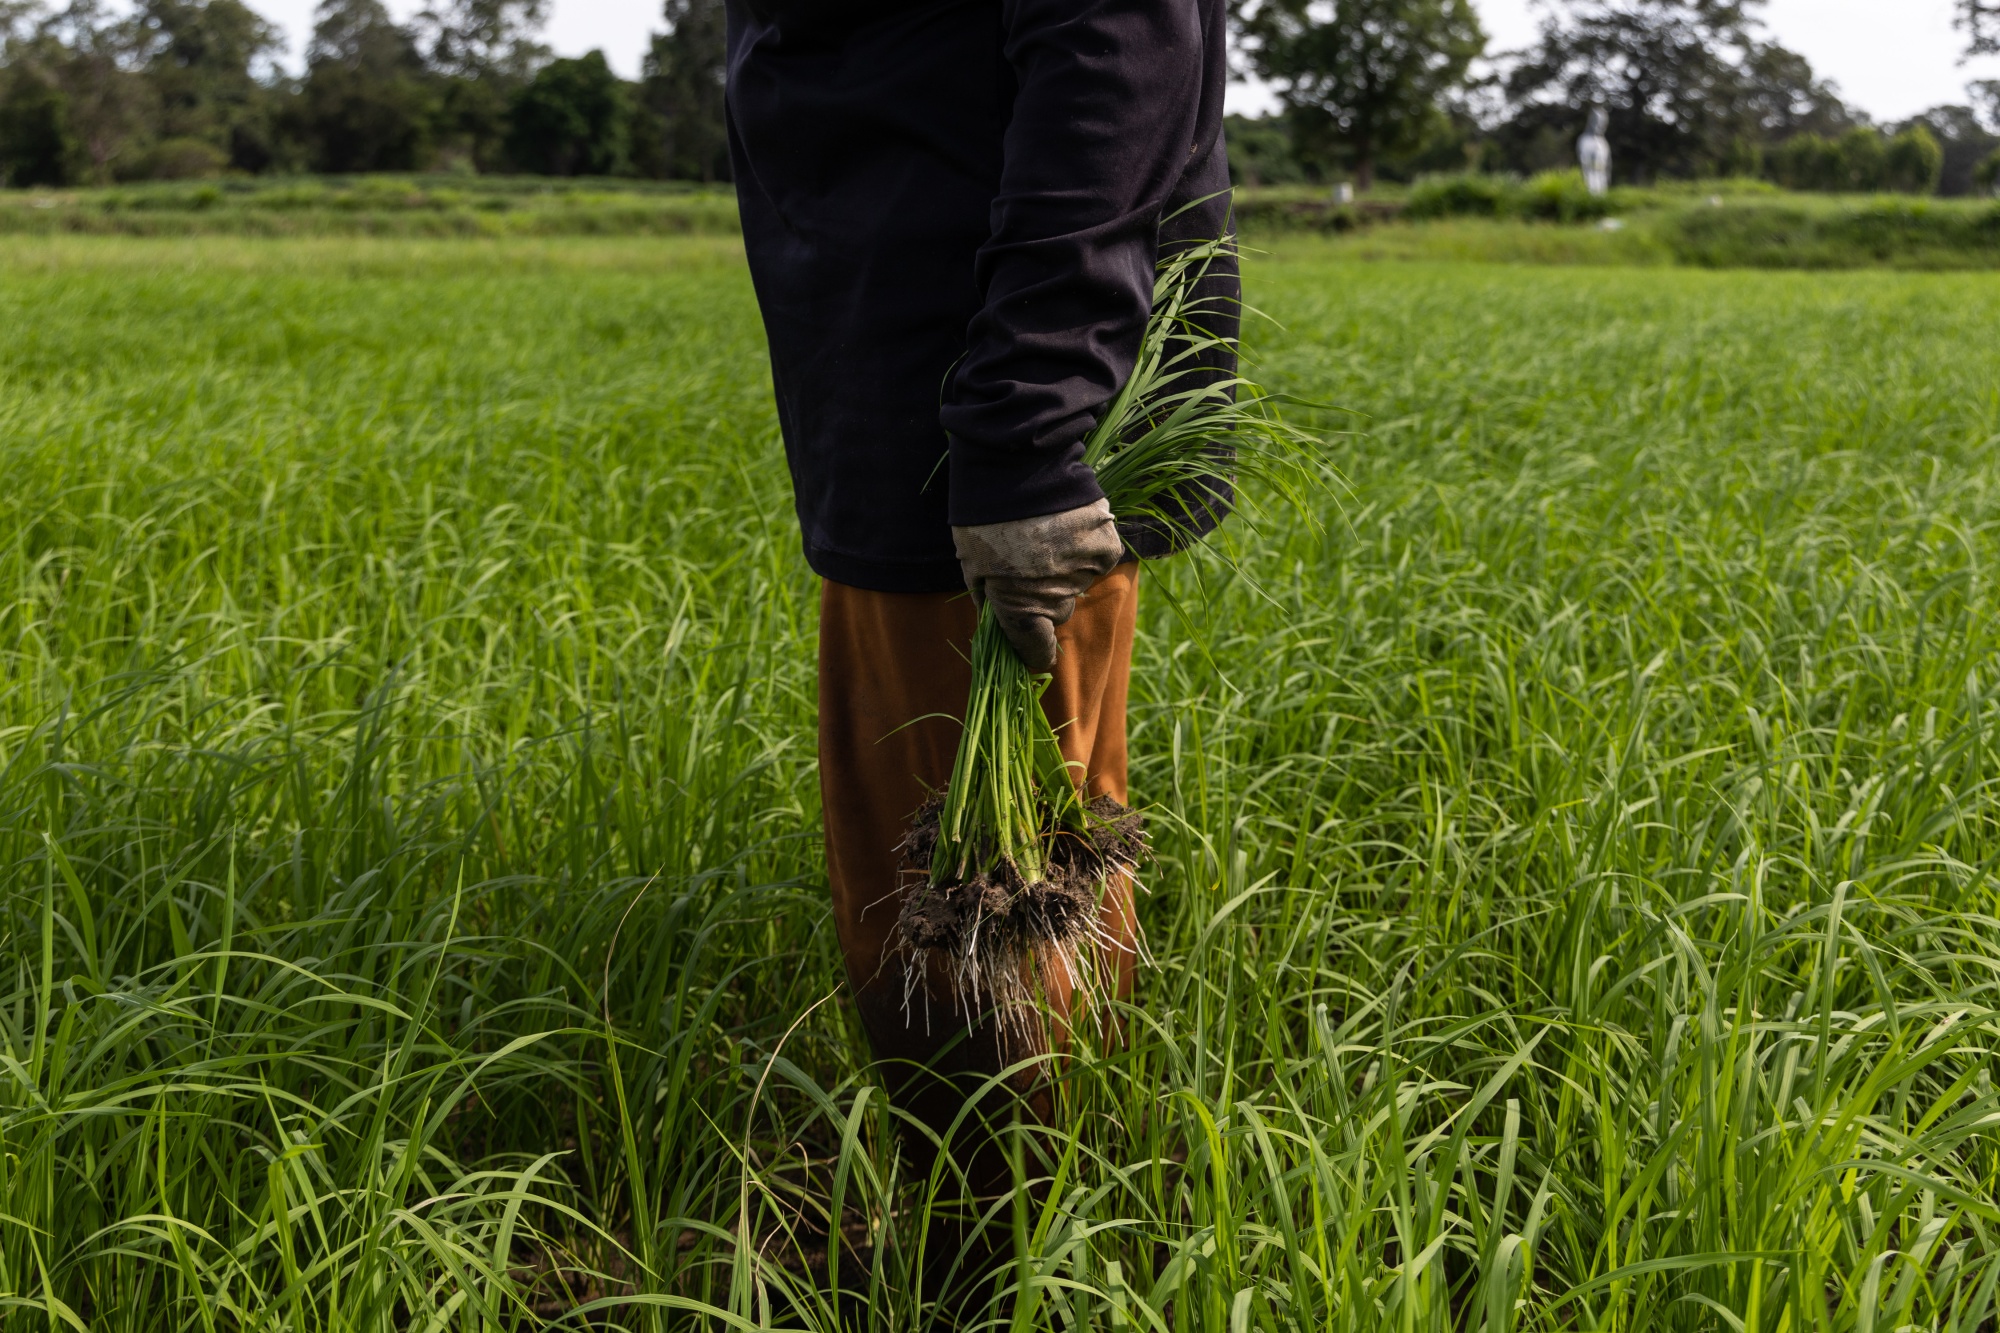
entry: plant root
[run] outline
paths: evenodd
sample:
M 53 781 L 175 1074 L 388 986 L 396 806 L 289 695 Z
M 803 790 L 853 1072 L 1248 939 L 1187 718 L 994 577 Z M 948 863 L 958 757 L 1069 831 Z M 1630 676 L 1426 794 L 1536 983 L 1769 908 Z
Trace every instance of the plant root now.
M 969 1022 L 985 1007 L 993 1007 L 1004 1026 L 1030 1027 L 1040 978 L 1061 974 L 1076 994 L 1089 996 L 1095 988 L 1095 949 L 1124 950 L 1132 946 L 1105 935 L 1101 922 L 1102 897 L 1110 876 L 1135 870 L 1149 855 L 1143 816 L 1105 795 L 1087 803 L 1084 833 L 1052 826 L 1043 833 L 1045 877 L 1030 884 L 1012 861 L 1000 857 L 991 868 L 956 881 L 935 885 L 931 875 L 944 797 L 940 792 L 919 808 L 899 849 L 906 886 L 897 926 L 897 946 L 911 964 L 906 970 L 906 1005 L 928 978 L 942 976 Z

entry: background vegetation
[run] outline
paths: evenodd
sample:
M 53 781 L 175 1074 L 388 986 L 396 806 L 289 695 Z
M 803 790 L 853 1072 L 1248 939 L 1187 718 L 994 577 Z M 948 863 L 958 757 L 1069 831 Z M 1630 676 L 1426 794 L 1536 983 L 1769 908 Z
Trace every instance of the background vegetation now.
M 1573 168 L 1524 179 L 1483 174 L 1431 175 L 1410 186 L 1385 185 L 1355 203 L 1337 203 L 1321 186 L 1239 187 L 1235 202 L 1239 226 L 1253 245 L 1316 234 L 1356 255 L 1566 262 L 1678 263 L 1712 267 L 1852 267 L 1985 268 L 2000 266 L 2000 206 L 1986 201 L 1785 193 L 1765 182 L 1735 180 L 1618 188 L 1594 197 Z M 137 184 L 96 190 L 26 191 L 0 196 L 0 235 L 109 234 L 148 236 L 735 236 L 740 229 L 732 193 L 690 183 L 594 178 L 366 176 Z
M 864 1303 L 886 1329 L 926 1327 L 909 1294 L 925 1187 L 906 1177 L 841 991 L 822 901 L 811 737 L 813 586 L 797 554 L 751 289 L 733 241 L 129 240 L 57 237 L 9 244 L 0 295 L 0 819 L 0 1294 L 9 1324 L 106 1329 L 520 1329 L 563 1317 L 635 1327 L 836 1326 Z M 1987 1329 L 2000 1280 L 1995 884 L 2000 286 L 1984 275 L 1797 275 L 1351 263 L 1302 237 L 1250 265 L 1257 356 L 1275 383 L 1353 408 L 1331 450 L 1350 483 L 1321 520 L 1228 529 L 1255 587 L 1156 565 L 1134 680 L 1134 776 L 1161 843 L 1142 908 L 1152 950 L 1123 1049 L 1082 1049 L 1064 1083 L 1080 1132 L 1056 1148 L 1049 1205 L 1022 1218 L 1023 1276 L 1054 1326 L 1175 1329 Z
M 1992 88 L 1897 127 L 1869 126 L 1735 3 L 1564 0 L 1533 48 L 1484 67 L 1462 3 L 1345 1 L 1238 10 L 1244 53 L 1281 83 L 1284 114 L 1230 127 L 1253 259 L 1254 349 L 1275 385 L 1352 410 L 1326 419 L 1347 485 L 1310 524 L 1231 525 L 1242 578 L 1154 566 L 1134 685 L 1134 778 L 1161 847 L 1143 909 L 1152 955 L 1118 1046 L 1085 1037 L 1062 1076 L 1077 1133 L 1023 1154 L 1048 1202 L 1004 1210 L 1032 1323 L 1167 1330 L 1990 1330 L 2000 1287 L 1995 606 L 2000 289 L 1989 275 L 1702 273 L 1702 266 L 1980 268 L 2000 263 L 2000 208 L 1909 197 L 1993 186 Z M 846 1001 L 824 911 L 812 750 L 812 583 L 796 553 L 764 359 L 719 138 L 720 6 L 671 0 L 641 82 L 540 49 L 536 0 L 452 0 L 397 25 L 374 0 L 323 3 L 304 71 L 275 67 L 271 29 L 237 0 L 147 0 L 132 13 L 2 0 L 0 232 L 0 868 L 0 1322 L 94 1330 L 941 1327 L 912 1295 L 931 1182 L 911 1179 Z M 1568 166 L 1587 105 L 1610 108 L 1622 184 L 1595 198 Z M 2000 40 L 1988 0 L 1960 0 L 1969 44 Z M 1343 204 L 1326 187 L 1372 166 L 1386 184 Z M 1436 262 L 1440 257 L 1574 262 L 1535 270 Z
M 734 194 L 685 182 L 642 182 L 610 178 L 564 179 L 488 176 L 338 176 L 143 184 L 86 191 L 31 191 L 0 197 L 0 234 L 253 235 L 356 235 L 423 236 L 739 234 L 740 228 Z
M 1538 40 L 1521 51 L 1490 52 L 1469 6 L 1437 0 L 1340 0 L 1317 6 L 1294 0 L 1234 0 L 1244 63 L 1276 86 L 1282 106 L 1272 117 L 1231 120 L 1232 157 L 1239 183 L 1268 184 L 1353 180 L 1365 189 L 1377 174 L 1404 182 L 1429 173 L 1475 172 L 1526 177 L 1576 165 L 1576 142 L 1593 105 L 1607 110 L 1615 178 L 1624 184 L 1756 176 L 1804 190 L 1965 194 L 1992 188 L 1978 177 L 1982 163 L 2000 160 L 2000 83 L 1974 82 L 1962 101 L 1943 104 L 1896 126 L 1875 126 L 1814 71 L 1806 58 L 1767 37 L 1757 16 L 1763 0 L 1560 0 L 1545 7 Z M 1895 17 L 1885 10 L 1883 42 L 1893 45 Z
M 43 189 L 223 177 L 410 173 L 530 175 L 726 183 L 730 173 L 722 101 L 725 57 L 722 0 L 665 0 L 640 80 L 622 81 L 598 53 L 556 60 L 537 40 L 547 0 L 439 0 L 401 24 L 376 0 L 321 0 L 301 71 L 278 64 L 279 34 L 243 0 L 137 0 L 129 10 L 90 0 L 0 0 L 0 182 Z M 1575 165 L 1575 142 L 1593 105 L 1607 108 L 1617 179 L 1624 184 L 1754 177 L 1810 192 L 1991 194 L 2000 170 L 2000 84 L 1986 81 L 1900 125 L 1877 126 L 1759 25 L 1760 0 L 1553 0 L 1536 42 L 1522 51 L 1492 51 L 1469 0 L 1232 0 L 1237 62 L 1279 93 L 1277 114 L 1228 123 L 1235 180 L 1251 186 L 1392 182 L 1469 172 L 1526 178 Z M 1991 39 L 1992 23 L 1980 0 L 1962 0 L 1969 48 Z
M 1477 174 L 1426 177 L 1407 189 L 1382 190 L 1366 200 L 1342 205 L 1311 186 L 1239 191 L 1238 215 L 1254 244 L 1287 234 L 1312 233 L 1343 239 L 1351 252 L 1381 256 L 1494 259 L 1551 262 L 1677 263 L 1715 268 L 1988 268 L 2000 266 L 2000 205 L 1989 201 L 1807 195 L 1781 192 L 1767 183 L 1741 180 L 1700 182 L 1653 188 L 1619 187 L 1602 196 L 1591 196 L 1577 170 L 1547 172 L 1526 180 Z
M 724 46 L 722 0 L 667 0 L 639 82 L 620 80 L 599 52 L 557 60 L 535 40 L 548 0 L 439 0 L 406 25 L 394 22 L 380 0 L 320 0 L 302 75 L 277 65 L 279 33 L 241 0 L 140 0 L 129 12 L 82 0 L 58 8 L 39 0 L 0 0 L 0 180 L 13 185 L 52 186 L 258 174 L 438 171 L 459 174 L 506 172 L 718 181 L 729 177 L 722 105 Z

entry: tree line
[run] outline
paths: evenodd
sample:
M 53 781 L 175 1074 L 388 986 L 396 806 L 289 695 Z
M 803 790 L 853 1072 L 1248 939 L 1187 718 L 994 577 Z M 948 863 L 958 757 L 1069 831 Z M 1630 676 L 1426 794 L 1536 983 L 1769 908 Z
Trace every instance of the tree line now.
M 1273 116 L 1232 121 L 1233 158 L 1240 179 L 1270 183 L 1351 178 L 1365 189 L 1379 172 L 1397 178 L 1452 171 L 1533 173 L 1575 164 L 1575 145 L 1592 106 L 1606 109 L 1616 180 L 1636 184 L 1705 177 L 1763 176 L 1793 188 L 1966 193 L 1991 176 L 2000 144 L 2000 81 L 1973 82 L 1963 103 L 1944 104 L 1898 126 L 1875 126 L 1814 71 L 1808 59 L 1767 36 L 1758 14 L 1765 0 L 1556 0 L 1546 6 L 1536 41 L 1524 50 L 1493 53 L 1470 0 L 1232 0 L 1242 70 L 1268 81 L 1281 103 Z M 1955 0 L 1969 55 L 2000 51 L 2000 0 Z
M 468 171 L 725 181 L 730 175 L 722 94 L 726 50 L 723 0 L 666 0 L 638 81 L 622 80 L 599 53 L 558 60 L 537 40 L 550 0 L 438 0 L 401 24 L 376 0 L 321 0 L 301 72 L 283 68 L 281 33 L 243 0 L 141 0 L 115 11 L 103 0 L 0 0 L 0 183 L 58 186 L 238 173 Z M 1241 182 L 1401 179 L 1437 172 L 1533 173 L 1570 165 L 1589 108 L 1606 108 L 1616 177 L 1625 183 L 1756 174 L 1799 189 L 1971 192 L 2000 172 L 2000 80 L 1971 84 L 1966 97 L 1896 126 L 1874 126 L 1799 54 L 1768 38 L 1757 16 L 1765 0 L 1550 0 L 1536 41 L 1523 51 L 1491 52 L 1471 0 L 1230 0 L 1240 71 L 1266 80 L 1280 99 L 1276 115 L 1230 120 L 1231 160 Z M 2000 0 L 1954 0 L 1969 55 L 2000 51 Z
M 380 0 L 321 0 L 301 73 L 292 74 L 277 63 L 283 44 L 279 30 L 241 0 L 140 0 L 128 11 L 113 11 L 101 0 L 74 0 L 59 9 L 43 0 L 0 0 L 0 181 L 10 185 L 61 186 L 244 173 L 465 171 L 726 180 L 729 170 L 722 98 L 725 44 L 722 0 L 664 0 L 665 31 L 654 34 L 639 81 L 620 79 L 600 52 L 558 60 L 537 39 L 549 0 L 439 0 L 406 23 L 395 22 Z

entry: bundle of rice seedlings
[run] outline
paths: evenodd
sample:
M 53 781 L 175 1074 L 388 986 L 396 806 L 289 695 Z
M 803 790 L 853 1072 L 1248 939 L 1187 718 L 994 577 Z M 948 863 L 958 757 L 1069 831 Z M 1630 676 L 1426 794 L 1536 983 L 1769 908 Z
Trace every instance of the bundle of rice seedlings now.
M 922 878 L 906 891 L 899 919 L 899 942 L 914 964 L 907 973 L 912 994 L 928 978 L 945 978 L 968 1017 L 990 1006 L 1008 1023 L 1028 1024 L 1041 978 L 1060 974 L 1086 998 L 1093 990 L 1092 959 L 1102 948 L 1121 947 L 1100 932 L 1100 906 L 1110 876 L 1135 873 L 1148 852 L 1142 817 L 1108 797 L 1086 800 L 1040 703 L 1050 677 L 1030 674 L 987 607 L 979 616 L 971 650 L 972 679 L 960 745 L 948 785 L 916 813 L 902 849 L 905 869 Z M 1301 509 L 1316 439 L 1278 417 L 1282 401 L 1236 372 L 1236 339 L 1208 329 L 1222 311 L 1220 299 L 1203 295 L 1203 282 L 1218 259 L 1233 258 L 1233 239 L 1181 247 L 1158 270 L 1153 310 L 1135 371 L 1092 431 L 1084 452 L 1121 523 L 1142 525 L 1193 547 L 1209 509 L 1242 479 L 1258 479 Z

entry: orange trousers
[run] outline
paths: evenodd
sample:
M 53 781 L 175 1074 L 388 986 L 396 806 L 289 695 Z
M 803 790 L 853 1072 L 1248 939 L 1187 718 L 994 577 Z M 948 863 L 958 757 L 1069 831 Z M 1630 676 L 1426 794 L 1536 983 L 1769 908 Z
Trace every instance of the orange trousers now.
M 819 673 L 819 758 L 833 915 L 858 1012 L 893 1101 L 942 1136 L 986 1077 L 1038 1051 L 987 1020 L 968 1025 L 949 994 L 907 995 L 904 965 L 893 944 L 902 888 L 898 848 L 913 812 L 949 779 L 970 681 L 969 650 L 977 612 L 966 594 L 892 594 L 825 582 L 822 588 Z M 1057 632 L 1061 651 L 1043 702 L 1067 760 L 1082 764 L 1090 794 L 1127 800 L 1126 706 L 1139 588 L 1139 565 L 1128 561 L 1102 578 L 1078 601 L 1074 616 Z M 1099 962 L 1115 976 L 1119 996 L 1129 995 L 1136 933 L 1130 882 L 1117 876 L 1105 896 L 1102 923 L 1106 936 L 1125 945 Z M 977 1130 L 950 1146 L 976 1194 L 989 1196 L 1007 1188 L 1006 1161 Z M 1016 1104 L 1035 1120 L 1048 1123 L 1054 1106 L 1046 1079 L 1030 1073 L 1014 1081 Z M 1052 993 L 1046 997 L 1061 1018 L 1072 997 Z M 923 1170 L 929 1145 L 905 1138 Z M 988 1120 L 1008 1113 L 993 1105 L 978 1110 Z

